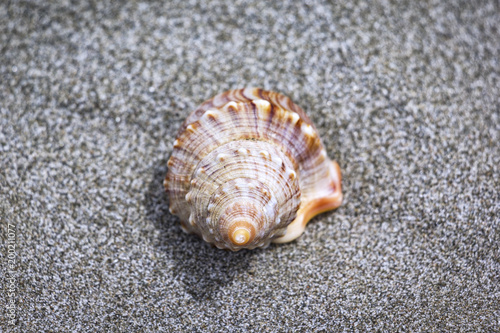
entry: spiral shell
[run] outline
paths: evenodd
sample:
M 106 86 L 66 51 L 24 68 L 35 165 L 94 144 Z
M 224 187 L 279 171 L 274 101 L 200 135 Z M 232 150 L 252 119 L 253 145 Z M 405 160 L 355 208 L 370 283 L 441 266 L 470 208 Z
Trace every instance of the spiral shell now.
M 308 221 L 317 214 L 337 208 L 342 202 L 340 167 L 329 159 L 315 127 L 302 109 L 285 96 L 275 92 L 247 88 L 225 92 L 203 103 L 188 117 L 181 127 L 173 146 L 173 153 L 168 162 L 168 170 L 164 185 L 170 196 L 170 212 L 178 216 L 184 231 L 197 234 L 206 241 L 220 248 L 234 250 L 269 246 L 269 242 L 282 243 L 292 241 L 302 234 Z

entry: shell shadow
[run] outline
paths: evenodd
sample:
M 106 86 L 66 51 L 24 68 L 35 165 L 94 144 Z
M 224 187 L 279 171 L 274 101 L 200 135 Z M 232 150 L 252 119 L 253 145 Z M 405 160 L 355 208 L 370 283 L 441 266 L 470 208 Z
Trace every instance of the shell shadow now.
M 147 217 L 159 232 L 159 236 L 153 240 L 157 247 L 166 253 L 168 258 L 174 262 L 175 267 L 174 277 L 196 301 L 205 301 L 214 299 L 217 295 L 219 290 L 230 284 L 235 277 L 248 271 L 250 261 L 255 252 L 246 250 L 235 252 L 220 250 L 207 244 L 197 236 L 185 234 L 181 229 L 178 218 L 168 212 L 168 195 L 163 188 L 163 180 L 167 171 L 167 159 L 158 161 L 154 170 L 152 179 L 145 194 L 144 203 L 146 209 Z

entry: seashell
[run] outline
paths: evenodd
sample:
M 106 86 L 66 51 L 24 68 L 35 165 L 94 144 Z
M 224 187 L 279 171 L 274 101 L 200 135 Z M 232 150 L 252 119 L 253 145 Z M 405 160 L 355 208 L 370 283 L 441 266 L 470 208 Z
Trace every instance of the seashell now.
M 243 248 L 267 247 L 271 242 L 278 243 L 290 242 L 301 235 L 310 219 L 323 212 L 337 208 L 342 202 L 340 167 L 337 163 L 329 159 L 315 127 L 302 109 L 285 96 L 279 93 L 252 88 L 226 91 L 201 104 L 184 122 L 173 145 L 173 152 L 168 162 L 168 170 L 164 183 L 170 197 L 170 212 L 178 216 L 184 231 L 197 234 L 206 241 L 220 248 L 236 251 Z

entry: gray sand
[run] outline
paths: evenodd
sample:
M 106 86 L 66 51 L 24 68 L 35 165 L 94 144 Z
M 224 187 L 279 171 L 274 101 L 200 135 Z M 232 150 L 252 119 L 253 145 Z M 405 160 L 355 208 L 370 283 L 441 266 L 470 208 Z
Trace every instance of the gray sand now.
M 37 332 L 108 331 L 227 332 L 414 331 L 500 331 L 500 118 L 500 8 L 497 1 L 469 1 L 343 2 L 293 1 L 271 2 L 176 1 L 70 4 L 48 5 L 46 1 L 0 3 L 0 277 L 0 331 Z M 297 241 L 260 250 L 231 253 L 211 248 L 198 238 L 181 232 L 177 218 L 168 213 L 168 200 L 161 186 L 174 137 L 183 120 L 198 104 L 222 91 L 249 85 L 283 92 L 304 108 L 318 128 L 330 157 L 338 161 L 343 171 L 344 203 L 339 209 L 316 217 Z M 8 264 L 8 224 L 15 237 L 15 269 L 11 273 Z M 7 305 L 15 302 L 16 326 L 9 325 Z M 5 290 L 14 284 L 14 298 Z

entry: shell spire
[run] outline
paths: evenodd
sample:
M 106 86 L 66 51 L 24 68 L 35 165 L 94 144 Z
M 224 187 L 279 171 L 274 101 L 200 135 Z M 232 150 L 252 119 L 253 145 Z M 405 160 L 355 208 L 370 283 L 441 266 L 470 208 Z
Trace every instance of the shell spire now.
M 249 88 L 225 92 L 200 105 L 184 122 L 175 141 L 172 155 L 168 162 L 168 171 L 164 184 L 170 196 L 170 211 L 179 217 L 184 231 L 197 234 L 206 241 L 220 248 L 236 251 L 243 248 L 267 247 L 270 242 L 281 243 L 292 241 L 301 235 L 310 219 L 318 214 L 338 207 L 342 201 L 340 168 L 337 163 L 329 160 L 315 127 L 302 109 L 285 96 L 278 93 Z

